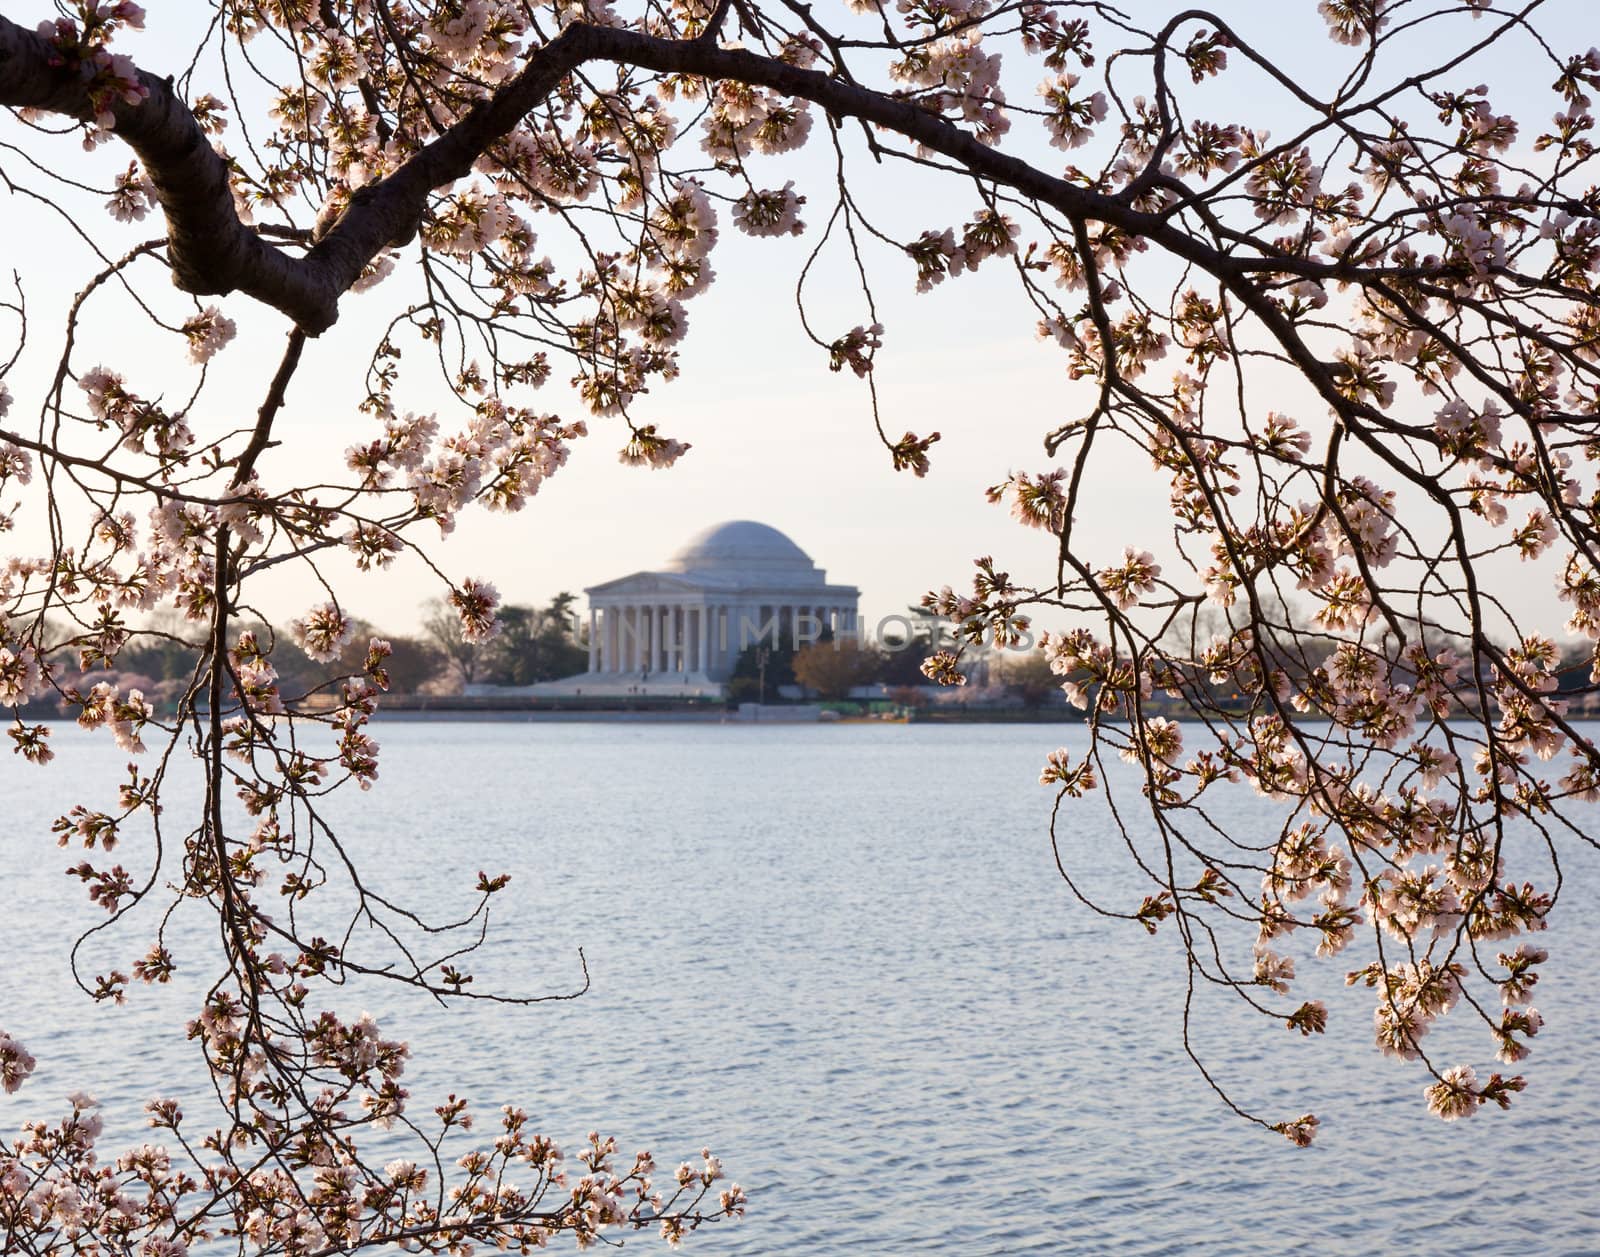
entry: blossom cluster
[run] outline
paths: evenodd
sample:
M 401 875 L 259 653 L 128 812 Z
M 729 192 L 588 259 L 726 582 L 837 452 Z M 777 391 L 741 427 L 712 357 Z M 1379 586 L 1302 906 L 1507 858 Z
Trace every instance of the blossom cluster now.
M 189 158 L 215 148 L 219 233 L 301 280 L 336 259 L 351 290 L 394 310 L 366 368 L 368 430 L 334 471 L 298 466 L 278 419 L 284 388 L 245 410 L 160 384 L 113 340 L 70 337 L 37 430 L 0 433 L 0 492 L 48 489 L 49 548 L 0 565 L 0 695 L 15 752 L 46 765 L 50 732 L 22 709 L 53 700 L 135 759 L 114 798 L 66 802 L 53 828 L 93 909 L 119 923 L 168 889 L 217 913 L 227 969 L 188 1028 L 230 1108 L 231 1130 L 184 1142 L 176 1105 L 158 1101 L 151 1116 L 204 1164 L 145 1147 L 100 1164 L 92 1100 L 4 1152 L 0 1201 L 32 1231 L 171 1257 L 218 1234 L 293 1253 L 419 1236 L 441 1250 L 651 1225 L 669 1240 L 745 1204 L 709 1151 L 666 1179 L 596 1134 L 567 1173 L 559 1150 L 508 1109 L 492 1148 L 464 1156 L 448 1190 L 425 1160 L 368 1165 L 356 1145 L 363 1128 L 408 1120 L 404 1045 L 372 1022 L 317 1008 L 312 992 L 363 973 L 456 1001 L 476 995 L 461 954 L 400 943 L 419 919 L 346 881 L 359 904 L 348 933 L 314 934 L 305 904 L 342 876 L 320 800 L 332 788 L 377 782 L 381 750 L 371 733 L 394 647 L 363 632 L 333 556 L 362 573 L 429 558 L 418 535 L 449 535 L 469 508 L 520 511 L 590 429 L 532 402 L 560 369 L 629 465 L 667 469 L 690 450 L 641 412 L 680 370 L 694 303 L 713 287 L 724 219 L 775 257 L 811 216 L 861 279 L 865 301 L 811 336 L 822 362 L 875 388 L 888 334 L 872 291 L 875 248 L 923 292 L 981 269 L 1014 273 L 1065 379 L 1046 468 L 1013 472 L 987 491 L 1039 545 L 1046 578 L 1029 585 L 983 557 L 969 593 L 943 587 L 923 602 L 960 629 L 923 667 L 938 684 L 966 684 L 966 651 L 1014 643 L 1047 615 L 1043 662 L 1091 732 L 1089 749 L 1048 754 L 1039 779 L 1065 799 L 1087 801 L 1135 780 L 1160 850 L 1133 854 L 1152 884 L 1111 912 L 1154 934 L 1175 917 L 1196 971 L 1302 1037 L 1324 1032 L 1327 1004 L 1297 993 L 1334 954 L 1373 992 L 1376 1050 L 1429 1070 L 1428 1107 L 1448 1121 L 1510 1102 L 1523 1080 L 1428 1059 L 1439 1018 L 1478 1016 L 1501 1062 L 1521 1061 L 1544 1021 L 1530 1003 L 1558 883 L 1502 839 L 1600 797 L 1600 754 L 1574 719 L 1600 678 L 1596 407 L 1600 227 L 1586 186 L 1600 53 L 1559 54 L 1552 118 L 1512 117 L 1449 59 L 1406 82 L 1427 105 L 1403 127 L 1389 106 L 1378 51 L 1402 28 L 1418 46 L 1488 9 L 1478 0 L 1399 20 L 1395 0 L 1323 0 L 1316 8 L 1352 85 L 1308 127 L 1276 138 L 1256 119 L 1209 118 L 1197 85 L 1269 64 L 1245 36 L 1195 12 L 1143 37 L 1098 8 L 953 0 L 850 0 L 839 20 L 802 7 L 598 0 L 228 4 L 210 34 L 260 73 L 247 93 L 204 48 L 191 74 L 164 86 L 111 47 L 146 15 L 127 0 L 71 0 L 40 31 L 53 73 L 83 89 L 68 124 L 97 146 L 155 94 L 178 122 L 193 78 Z M 125 284 L 206 381 L 244 323 L 230 297 L 169 315 L 140 266 L 215 296 L 185 270 L 188 226 L 128 254 L 101 248 L 71 317 Z M 247 619 L 258 575 L 291 565 L 323 585 L 286 635 L 328 678 L 296 693 L 270 629 Z M 95 176 L 114 224 L 168 214 L 189 195 L 151 143 Z M 967 207 L 878 214 L 853 171 L 860 154 L 914 174 L 973 176 Z M 160 809 L 166 757 L 189 740 L 215 805 L 156 853 L 129 837 Z M 1578 662 L 1482 579 L 1504 558 L 1550 575 L 1584 646 Z M 193 673 L 169 694 L 107 675 L 141 637 L 194 652 Z M 497 588 L 450 575 L 447 603 L 467 644 L 496 633 Z M 87 985 L 108 1002 L 180 965 L 159 938 Z M 1282 806 L 1277 833 L 1235 835 L 1217 818 L 1234 788 Z M 925 476 L 938 431 L 887 426 L 874 416 L 893 467 Z M 1111 448 L 1152 468 L 1152 512 L 1103 505 L 1132 478 Z M 417 361 L 436 363 L 457 420 L 405 392 Z M 794 154 L 820 142 L 837 160 L 837 180 L 804 186 Z M 464 932 L 481 931 L 505 879 L 482 874 Z M 0 1077 L 12 1091 L 34 1061 L 0 1034 Z M 1319 1130 L 1311 1113 L 1265 1125 L 1300 1146 Z M 442 1129 L 467 1129 L 471 1113 L 454 1099 L 434 1111 Z M 59 494 L 85 502 L 85 526 L 69 537 Z M 280 384 L 317 344 L 295 331 Z M 369 935 L 397 944 L 378 960 L 355 953 Z M 1503 942 L 1495 969 L 1460 962 Z

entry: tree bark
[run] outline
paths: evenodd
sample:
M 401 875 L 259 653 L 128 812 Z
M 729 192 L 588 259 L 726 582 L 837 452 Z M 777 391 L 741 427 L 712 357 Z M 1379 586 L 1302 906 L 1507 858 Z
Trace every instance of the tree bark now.
M 413 236 L 431 192 L 466 176 L 479 156 L 521 123 L 571 71 L 587 61 L 610 61 L 659 71 L 746 82 L 810 101 L 837 116 L 855 118 L 896 132 L 992 180 L 1047 203 L 1070 217 L 1108 221 L 1167 245 L 1196 243 L 1157 216 L 1136 211 L 1120 200 L 1067 183 L 990 147 L 951 123 L 909 102 L 816 72 L 702 40 L 669 40 L 617 28 L 575 25 L 529 55 L 522 71 L 389 175 L 357 190 L 341 218 L 302 256 L 268 240 L 240 220 L 232 199 L 227 164 L 167 80 L 139 70 L 146 100 L 114 105 L 114 133 L 135 151 L 155 188 L 168 224 L 170 260 L 177 286 L 196 295 L 240 291 L 284 313 L 309 335 L 320 334 L 337 320 L 339 299 L 383 249 Z M 0 105 L 34 109 L 87 121 L 95 115 L 86 83 L 68 68 L 53 64 L 48 41 L 0 16 Z

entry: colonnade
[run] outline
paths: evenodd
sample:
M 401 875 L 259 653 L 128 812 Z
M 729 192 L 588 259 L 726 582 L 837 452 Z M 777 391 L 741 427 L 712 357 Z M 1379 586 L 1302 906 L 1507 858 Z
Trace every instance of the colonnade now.
M 836 603 L 731 601 L 687 604 L 635 602 L 593 606 L 590 611 L 588 668 L 591 673 L 696 674 L 712 678 L 731 670 L 740 653 L 751 645 L 804 644 L 818 640 L 825 631 L 837 636 L 854 631 L 855 606 Z

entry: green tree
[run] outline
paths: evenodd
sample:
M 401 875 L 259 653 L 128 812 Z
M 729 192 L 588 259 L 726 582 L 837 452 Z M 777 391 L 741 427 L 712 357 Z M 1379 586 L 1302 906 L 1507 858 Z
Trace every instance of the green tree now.
M 543 609 L 520 605 L 503 606 L 498 613 L 500 632 L 483 650 L 481 680 L 500 685 L 519 686 L 570 676 L 584 671 L 587 665 L 587 646 L 578 640 L 574 628 L 576 595 L 562 591 Z
M 797 684 L 794 669 L 795 649 L 781 641 L 778 645 L 756 644 L 746 647 L 737 658 L 727 686 L 727 693 L 730 700 L 781 702 L 780 687 Z
M 904 618 L 909 622 L 909 627 L 891 622 L 885 628 L 880 646 L 881 664 L 873 680 L 892 687 L 915 687 L 927 684 L 928 679 L 921 670 L 922 661 L 947 639 L 940 618 L 925 608 L 914 606 L 907 608 Z

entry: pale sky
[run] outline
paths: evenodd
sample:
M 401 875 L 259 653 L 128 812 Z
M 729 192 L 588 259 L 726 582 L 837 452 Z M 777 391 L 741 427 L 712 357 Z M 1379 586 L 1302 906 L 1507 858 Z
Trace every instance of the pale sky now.
M 875 286 L 886 336 L 876 375 L 888 433 L 941 431 L 926 480 L 894 472 L 872 429 L 865 388 L 852 374 L 830 374 L 825 355 L 802 336 L 794 302 L 794 281 L 830 210 L 831 154 L 816 143 L 797 165 L 765 158 L 776 185 L 795 177 L 810 228 L 800 239 L 750 241 L 723 215 L 715 285 L 691 303 L 680 379 L 639 400 L 634 414 L 695 448 L 668 472 L 624 467 L 616 458 L 627 432 L 620 420 L 590 420 L 591 435 L 519 516 L 467 512 L 453 538 L 431 550 L 446 573 L 492 579 L 509 602 L 534 602 L 658 564 L 701 527 L 723 519 L 755 518 L 786 531 L 835 581 L 857 584 L 871 618 L 899 610 L 931 587 L 968 584 L 971 558 L 991 553 L 1025 583 L 1044 582 L 1054 571 L 1054 538 L 1020 529 L 982 493 L 1014 469 L 1047 470 L 1041 435 L 1092 403 L 1092 386 L 1067 380 L 1061 352 L 1034 339 L 1035 318 L 1002 260 L 918 297 L 909 261 L 879 251 Z M 277 431 L 285 445 L 262 463 L 265 480 L 324 461 L 335 479 L 342 450 L 374 426 L 354 409 L 364 392 L 359 376 L 382 322 L 407 299 L 402 274 L 369 293 L 345 298 L 341 325 L 311 344 Z M 8 382 L 17 399 L 7 423 L 32 423 L 42 382 L 53 368 L 67 291 L 50 285 L 82 282 L 82 256 L 62 222 L 0 192 L 14 263 L 28 287 L 35 348 Z M 1076 537 L 1097 560 L 1136 543 L 1155 549 L 1166 532 L 1166 488 L 1136 450 L 1105 461 L 1092 493 L 1100 508 L 1081 517 Z M 1315 89 L 1336 78 L 1354 57 L 1327 40 L 1313 0 L 1287 4 L 1234 1 L 1217 7 Z M 232 422 L 250 421 L 281 348 L 282 320 L 236 295 L 220 303 L 240 325 L 240 337 L 217 361 L 221 403 L 238 407 Z M 895 229 L 958 227 L 978 204 L 969 184 L 888 179 L 862 162 L 864 204 Z M 101 360 L 153 393 L 167 361 L 177 382 L 190 378 L 170 337 L 156 338 L 137 322 L 94 324 L 73 364 L 80 371 Z M 435 581 L 399 567 L 386 574 L 349 574 L 338 587 L 348 610 L 398 632 L 415 625 L 418 602 L 441 592 Z M 1555 108 L 1544 70 L 1530 76 L 1521 49 L 1461 71 L 1460 84 L 1489 80 L 1497 108 L 1542 119 Z M 1254 78 L 1229 74 L 1196 115 L 1285 131 L 1292 121 Z M 824 265 L 811 283 L 818 331 L 831 337 L 868 320 L 841 267 Z M 268 583 L 262 609 L 285 618 L 323 595 L 306 576 L 287 574 Z M 1588 46 L 1592 11 L 1570 0 L 1544 21 L 1568 52 Z M 165 6 L 151 6 L 150 31 L 128 47 L 152 71 L 172 70 L 173 45 L 161 39 Z M 83 158 L 71 139 L 54 143 L 102 185 L 128 161 L 116 144 Z M 428 374 L 419 368 L 397 394 L 415 410 L 444 409 Z M 583 413 L 563 385 L 518 400 L 574 418 Z M 1152 23 L 1178 6 L 1136 2 L 1131 12 Z M 72 203 L 101 233 L 103 210 L 91 199 Z M 156 234 L 149 219 L 117 233 L 131 242 Z M 8 5 L 17 21 L 44 15 L 46 4 Z M 58 249 L 77 269 L 51 277 L 49 260 Z M 1036 154 L 1053 170 L 1067 157 L 1040 145 Z M 1543 578 L 1527 597 L 1554 602 Z M 19 128 L 0 122 L 0 139 L 15 140 Z M 175 294 L 163 309 L 183 309 Z

